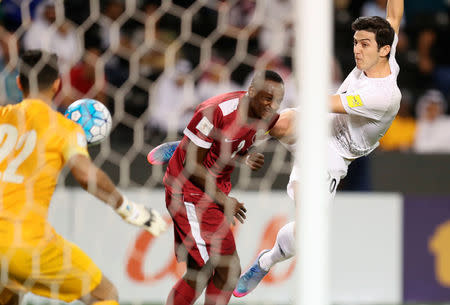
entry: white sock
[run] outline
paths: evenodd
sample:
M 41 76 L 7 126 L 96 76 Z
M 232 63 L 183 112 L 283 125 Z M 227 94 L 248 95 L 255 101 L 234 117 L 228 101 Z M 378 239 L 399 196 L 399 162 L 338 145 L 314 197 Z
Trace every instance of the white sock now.
M 295 222 L 290 222 L 284 226 L 280 229 L 277 235 L 276 241 L 273 248 L 267 252 L 262 255 L 259 260 L 260 267 L 265 271 L 269 271 L 270 268 L 277 263 L 285 260 L 290 258 L 295 255 L 295 238 L 294 234 Z

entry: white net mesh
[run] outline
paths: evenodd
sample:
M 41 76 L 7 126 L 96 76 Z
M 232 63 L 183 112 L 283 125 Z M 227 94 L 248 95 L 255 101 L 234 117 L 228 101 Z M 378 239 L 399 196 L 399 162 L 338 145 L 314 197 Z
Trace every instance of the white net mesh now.
M 289 11 L 290 2 L 279 5 L 277 13 L 269 14 L 271 1 L 143 1 L 97 0 L 62 1 L 54 0 L 32 1 L 10 1 L 1 2 L 3 25 L 1 29 L 1 104 L 14 104 L 23 99 L 12 81 L 18 73 L 19 54 L 32 49 L 41 49 L 58 54 L 62 87 L 54 102 L 61 113 L 74 101 L 83 98 L 92 98 L 104 103 L 114 116 L 111 135 L 100 145 L 90 147 L 89 151 L 96 165 L 105 170 L 115 183 L 135 200 L 146 203 L 150 200 L 156 209 L 164 212 L 164 190 L 161 183 L 166 166 L 150 166 L 146 159 L 148 152 L 163 142 L 180 139 L 183 131 L 199 103 L 215 95 L 248 88 L 254 69 L 270 69 L 279 72 L 288 86 L 291 73 L 288 34 L 280 28 L 283 24 L 290 29 L 292 20 L 287 19 L 281 23 L 272 16 Z M 94 198 L 72 187 L 77 184 L 66 167 L 60 177 L 60 187 L 53 198 L 49 218 L 58 233 L 77 244 L 87 253 L 118 288 L 122 301 L 139 303 L 164 302 L 177 277 L 182 275 L 183 266 L 176 265 L 173 257 L 172 232 L 153 242 L 159 250 L 148 250 L 148 236 L 124 225 L 113 213 L 107 214 L 102 206 L 91 207 L 82 203 L 92 202 Z M 273 189 L 279 190 L 275 196 L 278 201 L 288 200 L 284 192 L 291 167 L 291 159 L 286 149 L 272 141 L 267 141 L 257 148 L 265 153 L 266 165 L 258 172 L 253 172 L 246 166 L 237 167 L 232 178 L 235 190 L 259 190 L 263 191 L 258 197 L 264 208 L 247 226 L 260 231 L 250 250 L 243 251 L 244 267 L 250 264 L 260 247 L 269 248 L 274 242 L 277 230 L 287 221 L 286 217 L 294 207 L 290 204 L 274 210 L 281 216 L 273 216 L 274 209 L 261 194 L 267 194 Z M 266 282 L 286 284 L 294 266 L 290 263 L 280 267 Z M 2 261 L 2 285 L 9 287 L 7 273 L 11 256 L 5 255 Z M 56 281 L 49 284 L 49 296 L 60 299 L 61 284 Z M 292 87 L 288 87 L 291 95 L 282 103 L 284 108 L 293 105 Z M 253 201 L 257 193 L 243 193 L 240 197 L 245 201 Z M 42 252 L 36 251 L 35 267 L 32 272 L 38 272 Z M 277 299 L 286 304 L 292 296 L 268 298 L 270 304 Z M 252 240 L 252 236 L 242 233 L 239 244 Z M 274 43 L 270 40 L 282 34 L 286 41 Z M 69 248 L 63 256 L 66 261 L 74 252 Z M 114 252 L 119 255 L 112 259 L 101 259 Z M 21 284 L 31 288 L 33 281 L 24 280 Z M 101 218 L 105 226 L 91 226 Z M 260 302 L 265 297 L 256 295 L 252 301 Z M 80 279 L 82 286 L 86 289 L 89 282 Z M 270 294 L 274 295 L 276 286 L 272 285 Z M 34 296 L 29 302 L 40 302 Z M 117 249 L 118 242 L 124 245 Z M 149 286 L 152 290 L 147 298 Z
M 260 69 L 267 67 L 276 69 L 287 76 L 291 73 L 282 60 L 290 60 L 257 45 L 258 31 L 264 31 L 260 26 L 268 9 L 265 1 L 254 3 L 250 1 L 244 5 L 238 1 L 197 1 L 174 3 L 167 1 L 160 3 L 134 1 L 88 2 L 71 4 L 55 1 L 55 21 L 48 29 L 49 33 L 58 32 L 58 27 L 65 26 L 69 32 L 64 40 L 54 43 L 52 39 L 41 38 L 35 42 L 26 35 L 33 23 L 26 15 L 22 24 L 15 32 L 15 38 L 21 39 L 24 48 L 42 47 L 60 54 L 64 82 L 63 93 L 68 96 L 61 99 L 61 109 L 80 97 L 94 97 L 104 102 L 113 113 L 113 131 L 109 142 L 103 144 L 98 152 L 93 149 L 96 164 L 109 168 L 114 180 L 124 187 L 142 185 L 153 187 L 162 181 L 162 169 L 145 167 L 145 157 L 150 149 L 163 141 L 177 139 L 188 121 L 195 105 L 207 98 L 224 92 L 247 88 L 252 68 Z M 243 185 L 253 188 L 269 187 L 274 178 L 269 178 L 261 185 L 261 178 L 265 174 L 259 174 L 257 179 L 248 179 L 250 173 L 245 171 L 239 175 Z M 289 166 L 282 166 L 275 163 L 269 166 L 284 170 L 285 174 L 289 173 Z M 22 1 L 21 10 L 29 11 Z M 272 145 L 268 145 L 269 152 L 276 148 Z M 294 100 L 288 100 L 284 103 L 292 105 Z M 75 65 L 81 60 L 82 64 Z

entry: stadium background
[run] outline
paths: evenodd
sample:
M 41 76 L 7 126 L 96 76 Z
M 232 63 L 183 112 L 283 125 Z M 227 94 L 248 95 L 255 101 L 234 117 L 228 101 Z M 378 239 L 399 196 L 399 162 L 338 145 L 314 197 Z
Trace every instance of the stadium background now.
M 288 0 L 244 0 L 240 1 L 188 0 L 157 1 L 33 0 L 1 0 L 0 8 L 0 104 L 19 102 L 21 97 L 14 84 L 19 51 L 29 48 L 45 48 L 61 55 L 63 87 L 56 101 L 61 112 L 74 100 L 83 97 L 93 97 L 103 101 L 113 114 L 113 132 L 103 145 L 89 148 L 93 158 L 125 191 L 164 212 L 161 183 L 164 167 L 151 167 L 146 162 L 146 155 L 150 149 L 163 141 L 179 138 L 193 107 L 207 97 L 228 91 L 245 88 L 254 68 L 269 68 L 282 73 L 288 89 L 283 107 L 296 105 L 292 69 L 292 3 Z M 450 133 L 447 104 L 450 97 L 450 51 L 449 0 L 407 0 L 397 56 L 401 70 L 398 81 L 403 95 L 401 116 L 406 123 L 393 137 L 397 142 L 384 144 L 374 153 L 351 164 L 349 174 L 342 183 L 335 210 L 336 223 L 355 223 L 354 229 L 335 228 L 341 235 L 333 236 L 337 251 L 332 263 L 346 268 L 332 270 L 339 284 L 333 298 L 334 303 L 353 303 L 390 304 L 406 302 L 450 302 Z M 66 171 L 61 178 L 61 187 L 53 205 L 52 220 L 59 231 L 78 243 L 117 281 L 129 279 L 123 295 L 139 295 L 137 299 L 123 299 L 135 302 L 162 302 L 165 296 L 154 282 L 145 284 L 134 281 L 126 271 L 128 252 L 138 233 L 116 221 L 103 207 L 90 216 L 84 202 L 94 203 L 93 197 L 83 197 Z M 288 152 L 274 140 L 259 146 L 266 156 L 266 166 L 254 174 L 243 168 L 235 172 L 233 179 L 235 187 L 247 199 L 247 206 L 258 205 L 249 212 L 254 218 L 245 224 L 255 232 L 260 231 L 266 247 L 275 239 L 276 226 L 265 232 L 266 225 L 292 215 L 292 205 L 283 194 L 293 160 Z M 336 86 L 353 67 L 351 22 L 360 15 L 384 13 L 384 0 L 334 0 L 334 45 L 333 82 Z M 267 294 L 255 290 L 255 304 L 265 300 L 268 304 L 288 303 L 293 280 L 288 277 L 274 286 L 266 282 Z M 243 268 L 251 262 L 260 245 L 248 246 L 252 236 L 243 236 L 239 241 Z M 435 124 L 425 124 L 424 105 L 438 105 L 442 114 Z M 122 258 L 108 260 L 121 233 L 123 238 Z M 160 241 L 168 256 L 171 252 L 171 234 L 166 234 Z M 270 202 L 261 203 L 245 190 L 265 194 Z M 151 256 L 152 265 L 142 267 L 151 273 L 158 269 L 158 258 Z M 98 230 L 95 219 L 106 217 L 105 226 Z M 158 284 L 164 287 L 175 280 L 174 274 Z M 362 236 L 351 237 L 359 223 Z M 345 206 L 346 202 L 360 202 L 353 206 Z M 376 211 L 380 217 L 366 217 Z M 106 223 L 115 229 L 111 232 L 106 229 Z M 92 231 L 96 232 L 94 240 L 88 233 Z M 285 291 L 280 300 L 276 294 Z M 72 198 L 73 205 L 67 203 L 67 198 Z M 132 290 L 142 289 L 141 294 Z

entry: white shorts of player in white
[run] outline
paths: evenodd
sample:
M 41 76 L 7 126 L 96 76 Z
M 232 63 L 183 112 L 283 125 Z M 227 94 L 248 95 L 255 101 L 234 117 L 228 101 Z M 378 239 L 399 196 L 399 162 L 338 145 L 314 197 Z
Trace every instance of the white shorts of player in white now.
M 351 160 L 346 159 L 339 155 L 332 145 L 333 144 L 328 144 L 327 157 L 328 166 L 327 173 L 327 194 L 329 194 L 331 201 L 335 196 L 337 187 L 341 179 L 345 177 L 347 173 L 348 167 L 351 162 Z M 292 200 L 294 200 L 294 182 L 299 182 L 301 179 L 298 167 L 293 167 L 290 175 L 289 182 L 287 186 L 287 193 Z
M 274 265 L 295 255 L 295 222 L 290 222 L 281 228 L 278 233 L 274 247 L 260 256 L 259 261 L 261 268 L 267 271 Z M 327 181 L 327 188 L 326 192 L 330 195 L 329 199 L 333 200 L 335 196 L 337 187 L 341 179 L 345 177 L 351 160 L 346 159 L 339 155 L 333 147 L 331 143 L 328 147 L 327 156 L 328 160 Z M 298 168 L 293 167 L 287 187 L 287 192 L 290 198 L 294 200 L 294 184 L 301 180 Z

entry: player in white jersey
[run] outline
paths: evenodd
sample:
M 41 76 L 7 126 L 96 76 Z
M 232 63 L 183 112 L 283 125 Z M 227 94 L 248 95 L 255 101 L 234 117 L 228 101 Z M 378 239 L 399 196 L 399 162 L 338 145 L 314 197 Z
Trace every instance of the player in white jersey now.
M 330 97 L 330 124 L 332 129 L 328 147 L 328 191 L 330 199 L 334 198 L 337 186 L 342 178 L 346 176 L 349 164 L 354 160 L 370 153 L 379 145 L 379 139 L 386 133 L 397 113 L 400 105 L 401 95 L 397 82 L 399 67 L 395 59 L 395 53 L 398 40 L 398 32 L 403 13 L 404 0 L 389 0 L 387 4 L 387 18 L 373 17 L 361 17 L 353 22 L 352 27 L 354 31 L 354 55 L 356 66 L 341 85 L 336 94 Z M 269 250 L 263 250 L 253 265 L 241 276 L 237 286 L 233 293 L 237 297 L 242 297 L 251 292 L 275 264 L 291 257 L 295 254 L 295 223 L 291 222 L 284 226 L 278 233 L 274 247 Z M 269 134 L 286 144 L 291 151 L 295 144 L 294 133 L 297 110 L 289 109 L 281 114 L 280 118 Z M 301 180 L 295 167 L 290 176 L 290 180 L 287 188 L 289 196 L 294 199 L 294 184 Z

